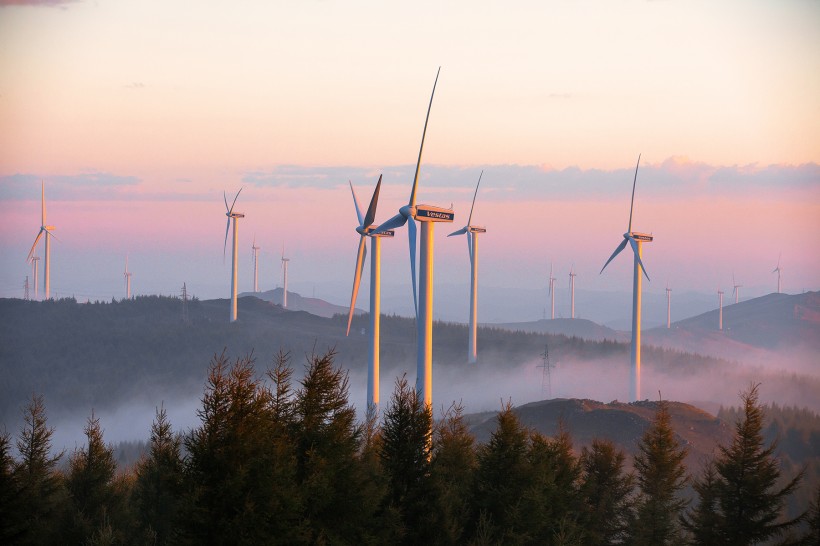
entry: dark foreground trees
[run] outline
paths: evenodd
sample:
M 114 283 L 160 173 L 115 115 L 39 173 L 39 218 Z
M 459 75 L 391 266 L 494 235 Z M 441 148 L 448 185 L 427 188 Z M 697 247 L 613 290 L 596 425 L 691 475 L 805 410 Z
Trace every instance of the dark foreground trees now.
M 26 409 L 13 456 L 10 435 L 0 433 L 0 539 L 3 544 L 540 544 L 550 545 L 661 544 L 764 544 L 772 541 L 816 543 L 820 493 L 799 532 L 796 519 L 783 519 L 782 508 L 800 478 L 783 481 L 772 446 L 766 447 L 760 438 L 761 415 L 756 386 L 744 395 L 744 417 L 736 427 L 735 438 L 693 484 L 697 500 L 682 519 L 685 451 L 676 441 L 667 403 L 658 403 L 656 416 L 641 440 L 631 473 L 629 458 L 609 441 L 598 439 L 576 452 L 569 430 L 548 438 L 523 426 L 510 403 L 501 408 L 489 441 L 477 447 L 459 406 L 454 404 L 437 424 L 404 377 L 399 379 L 380 420 L 372 414 L 360 425 L 349 402 L 347 377 L 330 353 L 308 356 L 300 382 L 294 384 L 288 354 L 279 353 L 267 373 L 258 373 L 252 356 L 231 360 L 224 354 L 213 358 L 199 412 L 200 424 L 183 435 L 174 432 L 163 407 L 159 407 L 151 432 L 150 450 L 134 469 L 117 472 L 111 448 L 103 442 L 103 428 L 93 412 L 86 427 L 86 444 L 74 452 L 66 471 L 58 469 L 42 399 L 35 398 Z

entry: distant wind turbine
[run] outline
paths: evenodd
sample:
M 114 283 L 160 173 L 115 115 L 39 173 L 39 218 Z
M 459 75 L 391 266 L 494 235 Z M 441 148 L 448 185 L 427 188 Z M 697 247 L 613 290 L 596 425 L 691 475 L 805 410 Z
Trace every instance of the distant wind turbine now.
M 360 235 L 348 321 L 346 335 L 349 335 L 351 324 L 367 251 L 366 246 L 366 237 L 370 238 L 371 246 L 370 309 L 370 335 L 368 377 L 367 384 L 367 410 L 375 415 L 378 411 L 380 399 L 379 393 L 380 355 L 380 257 L 381 237 L 393 237 L 394 231 L 375 231 L 372 227 L 375 217 L 382 177 L 380 176 L 371 199 L 366 215 L 362 215 L 352 183 L 350 185 L 359 224 L 355 229 Z
M 283 301 L 282 305 L 286 310 L 287 306 L 288 282 L 288 266 L 290 259 L 285 257 L 285 248 L 283 242 L 282 251 L 281 262 L 283 270 Z
M 426 117 L 413 184 L 408 204 L 400 208 L 398 214 L 377 228 L 376 231 L 390 230 L 408 224 L 409 247 L 412 283 L 418 333 L 417 344 L 417 375 L 416 390 L 426 407 L 432 407 L 432 328 L 433 306 L 433 238 L 435 222 L 452 222 L 455 218 L 452 210 L 429 205 L 416 205 L 419 172 L 427 126 L 438 77 L 437 73 Z M 416 247 L 416 221 L 421 222 L 421 233 L 419 295 L 417 300 L 415 261 Z
M 575 317 L 575 278 L 577 275 L 577 273 L 574 273 L 574 265 L 573 265 L 569 274 L 569 283 L 571 294 L 571 318 L 574 319 Z
M 718 289 L 719 305 L 719 330 L 723 330 L 723 296 L 724 292 L 720 289 Z
M 477 360 L 477 290 L 478 268 L 478 234 L 487 232 L 485 228 L 480 226 L 473 226 L 471 222 L 475 201 L 483 172 L 482 170 L 476 186 L 467 225 L 447 236 L 461 235 L 466 234 L 468 250 L 471 266 L 471 283 L 468 350 L 468 363 L 475 363 Z
M 33 276 L 34 296 L 34 300 L 39 300 L 38 283 L 38 268 L 40 257 L 35 255 L 30 258 L 33 269 Z
M 45 234 L 44 249 L 44 297 L 46 300 L 50 299 L 50 239 L 54 236 L 52 232 L 56 226 L 49 226 L 46 222 L 46 206 L 44 194 L 44 182 L 41 182 L 41 226 L 29 253 L 27 260 L 31 260 L 37 245 L 41 237 Z
M 231 226 L 231 220 L 233 220 L 232 245 L 232 262 L 231 295 L 230 322 L 237 321 L 237 283 L 238 279 L 237 275 L 238 269 L 238 218 L 244 218 L 244 214 L 233 211 L 237 199 L 243 188 L 239 189 L 230 207 L 228 207 L 226 194 L 223 191 L 223 198 L 225 202 L 227 221 L 224 247 L 223 250 L 223 260 L 227 243 L 228 232 Z
M 554 286 L 557 279 L 553 276 L 553 267 L 551 262 L 548 293 L 551 297 L 551 319 L 555 320 L 555 290 Z
M 667 329 L 671 329 L 671 295 L 672 289 L 667 284 L 666 288 L 667 300 Z
M 743 287 L 743 285 L 739 285 L 735 280 L 734 272 L 733 274 L 733 295 L 735 299 L 735 303 L 736 305 L 739 301 L 739 288 Z
M 782 270 L 780 266 L 780 263 L 782 254 L 780 254 L 778 258 L 777 267 L 771 272 L 773 273 L 777 272 L 777 294 L 781 293 L 781 276 Z
M 254 270 L 253 275 L 253 289 L 254 293 L 259 293 L 258 282 L 258 251 L 262 247 L 257 247 L 255 243 L 255 236 L 252 244 L 253 262 L 253 266 Z
M 124 276 L 126 285 L 126 299 L 131 299 L 131 281 L 132 273 L 128 271 L 128 254 L 126 257 Z
M 641 296 L 642 272 L 649 279 L 641 260 L 642 242 L 651 242 L 654 238 L 650 235 L 632 231 L 632 220 L 636 182 L 640 159 L 639 155 L 634 178 L 633 185 L 628 228 L 627 232 L 622 235 L 624 239 L 618 246 L 602 268 L 601 273 L 612 260 L 629 244 L 633 250 L 634 258 L 632 328 L 631 345 L 631 373 L 630 396 L 632 402 L 640 399 L 640 374 L 641 352 Z

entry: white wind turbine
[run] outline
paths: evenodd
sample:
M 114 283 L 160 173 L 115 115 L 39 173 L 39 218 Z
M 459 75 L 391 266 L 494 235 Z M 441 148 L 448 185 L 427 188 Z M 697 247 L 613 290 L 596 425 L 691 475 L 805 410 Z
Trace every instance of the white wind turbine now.
M 574 265 L 573 265 L 569 274 L 569 283 L 571 294 L 571 318 L 574 319 L 575 317 L 575 278 L 577 275 L 577 273 L 574 273 Z
M 654 238 L 650 235 L 632 231 L 632 216 L 634 205 L 635 188 L 640 158 L 639 154 L 633 184 L 628 230 L 623 236 L 624 240 L 621 242 L 602 268 L 601 273 L 612 260 L 629 244 L 633 250 L 634 258 L 632 328 L 631 345 L 631 372 L 630 397 L 631 401 L 637 401 L 640 397 L 641 334 L 641 294 L 642 272 L 649 279 L 641 260 L 642 242 L 652 242 Z
M 34 296 L 34 300 L 39 300 L 38 283 L 38 269 L 40 257 L 35 255 L 30 258 L 33 269 L 33 276 Z
M 128 254 L 126 257 L 124 276 L 126 285 L 126 299 L 131 299 L 131 281 L 132 273 L 128 271 Z
M 777 294 L 781 293 L 781 274 L 782 270 L 780 266 L 781 255 L 780 254 L 778 258 L 777 267 L 771 272 L 773 273 L 777 272 Z
M 283 270 L 283 300 L 282 307 L 287 309 L 288 278 L 288 266 L 290 259 L 285 257 L 284 249 L 285 249 L 283 242 L 282 251 L 281 262 Z
M 223 191 L 223 197 L 225 202 L 227 221 L 224 247 L 223 250 L 223 260 L 227 243 L 228 232 L 231 226 L 231 220 L 233 220 L 232 247 L 232 263 L 231 294 L 230 321 L 237 321 L 237 283 L 238 279 L 237 275 L 238 267 L 238 233 L 237 229 L 238 225 L 237 220 L 240 218 L 244 218 L 244 214 L 232 212 L 237 199 L 243 188 L 239 189 L 230 207 L 228 207 L 226 195 Z
M 666 287 L 667 301 L 667 329 L 671 329 L 671 294 L 672 290 L 667 283 Z
M 432 328 L 433 306 L 433 239 L 435 222 L 453 222 L 454 214 L 452 210 L 429 205 L 416 205 L 416 196 L 421 159 L 429 116 L 438 77 L 437 73 L 426 117 L 413 184 L 408 204 L 400 208 L 398 214 L 374 230 L 379 231 L 391 230 L 407 223 L 412 283 L 418 333 L 417 340 L 417 375 L 416 390 L 428 408 L 432 406 Z M 421 233 L 419 295 L 417 300 L 415 261 L 416 247 L 416 229 L 415 221 L 421 222 Z
M 253 289 L 254 293 L 259 293 L 258 282 L 258 251 L 262 248 L 256 246 L 255 241 L 255 236 L 252 244 L 253 262 L 254 271 L 253 276 Z
M 554 287 L 556 279 L 553 275 L 553 267 L 551 262 L 551 267 L 550 271 L 548 292 L 551 297 L 551 319 L 555 319 L 555 291 Z
M 367 410 L 375 415 L 378 411 L 379 402 L 380 345 L 380 257 L 381 237 L 393 237 L 394 231 L 375 231 L 372 227 L 375 217 L 382 177 L 380 176 L 369 205 L 366 214 L 362 215 L 355 192 L 351 182 L 350 186 L 359 223 L 356 230 L 360 235 L 354 279 L 346 335 L 349 335 L 351 324 L 367 251 L 366 246 L 366 237 L 370 237 L 371 242 L 370 305 L 370 331 L 369 360 L 367 386 Z
M 719 298 L 719 330 L 723 330 L 723 296 L 724 292 L 720 289 L 719 288 L 717 293 Z
M 734 273 L 733 274 L 733 295 L 735 299 L 735 303 L 736 305 L 739 301 L 739 288 L 743 287 L 743 285 L 740 285 L 736 283 Z
M 468 363 L 475 363 L 477 360 L 477 289 L 478 267 L 478 234 L 487 232 L 485 228 L 480 226 L 473 226 L 471 222 L 475 201 L 483 172 L 482 170 L 478 180 L 473 199 L 467 225 L 460 229 L 448 235 L 448 237 L 458 235 L 466 234 L 468 250 L 471 266 L 471 282 L 469 328 L 468 349 Z
M 50 239 L 54 236 L 52 232 L 56 226 L 50 226 L 46 224 L 46 207 L 44 193 L 44 183 L 41 181 L 41 226 L 29 253 L 27 260 L 31 260 L 34 254 L 37 244 L 45 232 L 44 251 L 44 297 L 47 301 L 50 297 Z

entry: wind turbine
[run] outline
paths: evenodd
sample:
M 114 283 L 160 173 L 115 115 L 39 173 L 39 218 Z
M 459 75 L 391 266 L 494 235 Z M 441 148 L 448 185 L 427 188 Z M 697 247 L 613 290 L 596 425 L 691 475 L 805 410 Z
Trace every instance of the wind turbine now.
M 288 264 L 290 259 L 285 257 L 284 248 L 284 244 L 283 242 L 281 260 L 283 271 L 283 308 L 287 309 L 287 302 L 288 280 Z
M 471 281 L 470 304 L 469 330 L 468 349 L 468 363 L 475 363 L 477 360 L 477 289 L 478 267 L 478 234 L 487 232 L 485 228 L 480 226 L 473 226 L 471 222 L 475 201 L 483 172 L 483 169 L 478 180 L 472 203 L 467 225 L 460 229 L 448 235 L 448 237 L 456 235 L 466 234 L 468 250 L 471 264 Z
M 126 260 L 125 267 L 124 276 L 126 284 L 126 299 L 131 299 L 131 281 L 132 273 L 128 271 L 128 256 L 126 256 Z
M 575 295 L 574 291 L 575 287 L 575 278 L 577 275 L 574 271 L 574 265 L 573 265 L 569 274 L 569 282 L 571 293 L 571 318 L 574 319 L 575 317 Z
M 233 220 L 233 229 L 232 238 L 233 242 L 232 249 L 232 265 L 231 288 L 230 322 L 237 321 L 237 292 L 238 250 L 238 244 L 237 219 L 244 218 L 244 214 L 233 211 L 237 199 L 243 188 L 239 189 L 230 207 L 228 207 L 226 195 L 223 191 L 223 197 L 225 202 L 227 221 L 224 247 L 223 250 L 223 260 L 227 243 L 228 231 L 231 226 L 231 220 Z
M 375 415 L 378 410 L 379 403 L 380 341 L 380 257 L 381 237 L 393 237 L 394 231 L 375 231 L 372 227 L 375 217 L 382 177 L 380 176 L 369 205 L 366 214 L 362 215 L 352 183 L 350 185 L 359 225 L 356 229 L 360 236 L 346 335 L 349 335 L 351 324 L 367 251 L 366 246 L 366 237 L 370 237 L 371 242 L 370 305 L 370 335 L 368 376 L 367 385 L 367 409 Z
M 38 243 L 43 234 L 45 233 L 44 250 L 44 296 L 47 301 L 50 297 L 50 239 L 54 236 L 51 232 L 55 229 L 55 226 L 50 226 L 46 224 L 46 207 L 44 193 L 44 182 L 41 182 L 41 226 L 29 253 L 27 260 L 31 260 Z
M 38 285 L 38 269 L 40 257 L 35 255 L 30 258 L 33 269 L 33 276 L 34 296 L 34 300 L 39 300 Z
M 671 329 L 671 294 L 672 290 L 667 283 L 666 287 L 667 301 L 667 329 Z
M 773 273 L 777 272 L 777 294 L 781 293 L 781 274 L 782 270 L 780 266 L 780 262 L 781 256 L 780 254 L 778 258 L 777 267 L 771 272 Z
M 556 279 L 553 275 L 553 267 L 551 263 L 551 266 L 549 280 L 549 285 L 548 292 L 551 297 L 551 319 L 555 319 L 555 291 L 554 287 Z
M 720 289 L 718 289 L 719 305 L 719 330 L 723 330 L 723 296 L 724 292 Z
M 740 285 L 736 283 L 734 273 L 733 274 L 733 295 L 735 299 L 735 303 L 736 305 L 739 301 L 739 288 L 743 287 L 743 285 Z
M 408 204 L 400 208 L 398 214 L 376 228 L 376 232 L 394 229 L 407 223 L 412 283 L 418 333 L 417 342 L 417 375 L 416 390 L 428 408 L 432 406 L 432 327 L 433 305 L 433 239 L 435 222 L 452 222 L 454 218 L 453 210 L 430 205 L 416 205 L 416 196 L 419 172 L 428 121 L 439 72 L 436 78 L 428 107 L 414 179 Z M 416 247 L 416 221 L 421 222 L 421 233 L 419 295 L 417 300 L 415 261 Z
M 633 250 L 634 258 L 632 328 L 631 345 L 631 374 L 630 395 L 631 401 L 637 401 L 640 397 L 641 334 L 641 296 L 642 272 L 649 279 L 641 260 L 642 242 L 650 242 L 654 239 L 652 235 L 632 231 L 632 216 L 634 205 L 634 198 L 637 175 L 640 159 L 639 155 L 634 176 L 628 228 L 627 232 L 622 235 L 624 239 L 618 246 L 602 268 L 601 273 L 612 260 L 629 244 Z
M 252 244 L 253 262 L 254 269 L 253 280 L 253 289 L 254 293 L 259 293 L 258 284 L 258 251 L 262 248 L 255 245 L 255 236 Z

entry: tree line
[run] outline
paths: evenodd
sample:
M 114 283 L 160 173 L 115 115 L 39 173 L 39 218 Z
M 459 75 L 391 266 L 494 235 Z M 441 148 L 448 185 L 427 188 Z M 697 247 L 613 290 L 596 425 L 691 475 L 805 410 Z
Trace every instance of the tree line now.
M 308 355 L 302 379 L 295 384 L 289 354 L 281 350 L 264 374 L 257 373 L 252 355 L 230 360 L 224 352 L 212 359 L 198 414 L 200 425 L 184 433 L 175 432 L 162 406 L 151 428 L 149 453 L 132 469 L 117 473 L 112 447 L 105 444 L 99 420 L 92 411 L 85 428 L 86 443 L 69 455 L 67 469 L 58 469 L 63 453 L 53 454 L 43 397 L 35 395 L 23 411 L 25 420 L 13 444 L 9 433 L 0 436 L 0 544 L 518 544 L 577 545 L 750 544 L 817 544 L 820 540 L 820 488 L 805 513 L 788 519 L 782 510 L 802 476 L 781 476 L 774 446 L 763 439 L 764 412 L 754 384 L 743 395 L 731 445 L 723 446 L 700 474 L 690 477 L 684 465 L 686 450 L 676 439 L 666 402 L 660 401 L 629 468 L 626 455 L 607 440 L 596 440 L 576 453 L 568 430 L 550 438 L 523 427 L 508 402 L 497 415 L 496 426 L 487 444 L 475 444 L 460 406 L 454 403 L 437 423 L 404 377 L 400 378 L 380 418 L 372 412 L 360 423 L 348 398 L 348 376 L 334 361 L 334 352 Z M 690 485 L 696 493 L 690 503 L 684 491 Z

